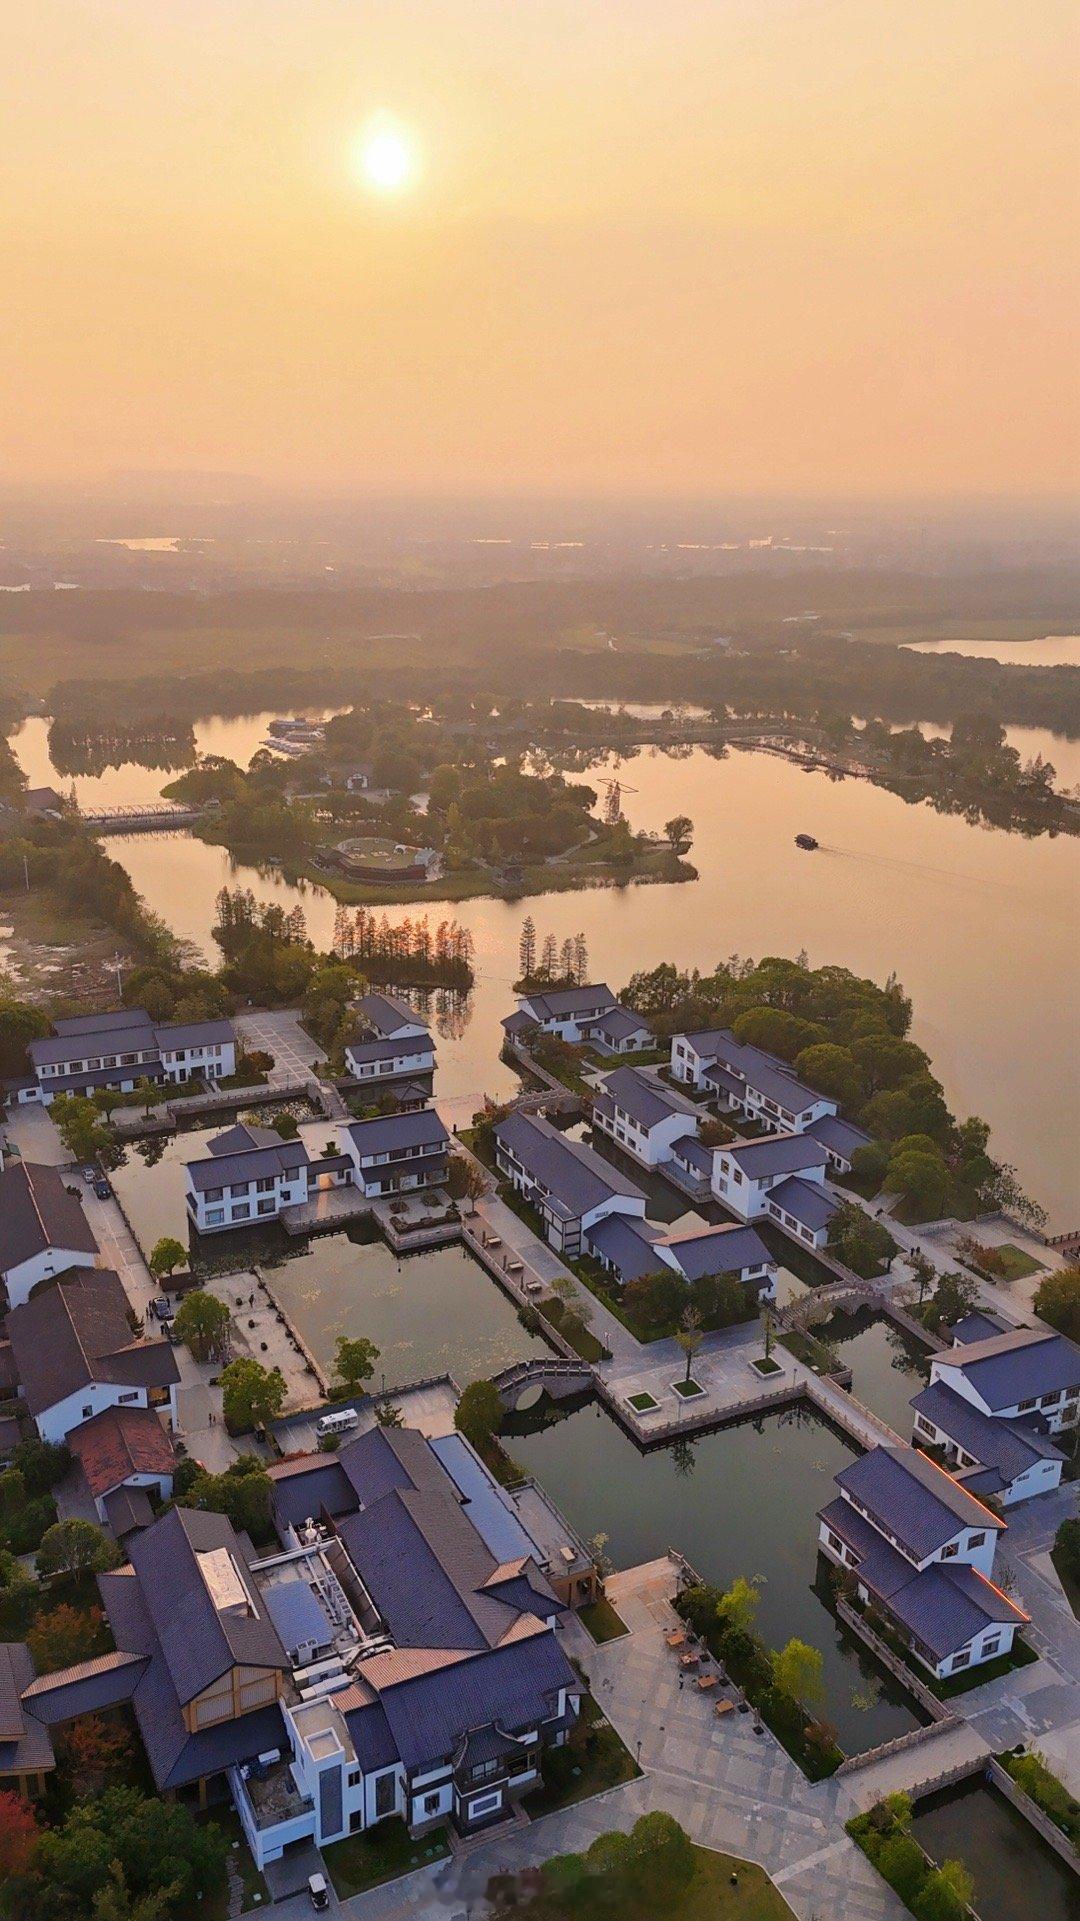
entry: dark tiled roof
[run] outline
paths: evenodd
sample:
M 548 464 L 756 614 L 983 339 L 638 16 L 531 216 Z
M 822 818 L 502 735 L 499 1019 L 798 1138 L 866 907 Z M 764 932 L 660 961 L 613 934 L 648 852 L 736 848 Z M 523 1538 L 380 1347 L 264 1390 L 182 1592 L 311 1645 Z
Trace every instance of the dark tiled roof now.
M 28 1649 L 22 1642 L 0 1642 L 0 1780 L 11 1775 L 49 1771 L 56 1765 L 49 1731 L 23 1707 L 20 1697 L 23 1691 L 34 1679 L 34 1665 Z
M 535 1019 L 521 1010 L 516 1010 L 513 1014 L 502 1018 L 501 1025 L 508 1035 L 515 1036 L 536 1030 L 537 1023 Z
M 764 1242 L 755 1228 L 731 1225 L 715 1227 L 703 1232 L 668 1236 L 667 1245 L 687 1278 L 691 1280 L 768 1264 L 772 1258 Z
M 280 1526 L 300 1526 L 306 1519 L 317 1517 L 323 1509 L 333 1517 L 357 1510 L 358 1498 L 337 1456 L 314 1454 L 296 1460 L 272 1464 L 268 1470 L 273 1486 L 273 1505 L 275 1518 Z
M 235 1039 L 235 1031 L 232 1023 L 226 1019 L 210 1020 L 197 1022 L 173 1024 L 155 1024 L 154 1033 L 157 1045 L 167 1051 L 196 1046 L 208 1046 L 233 1043 Z
M 778 1205 L 799 1222 L 815 1232 L 826 1226 L 840 1203 L 820 1184 L 790 1176 L 768 1192 L 769 1201 Z
M 542 1018 L 573 1019 L 577 1013 L 589 1013 L 597 1009 L 605 1013 L 619 1004 L 606 982 L 538 991 L 522 997 L 538 1010 Z
M 859 1148 L 870 1144 L 871 1136 L 855 1124 L 836 1115 L 825 1115 L 812 1121 L 805 1131 L 843 1158 L 849 1158 Z
M 613 1214 L 605 1217 L 586 1231 L 588 1243 L 599 1257 L 613 1264 L 621 1280 L 626 1283 L 655 1272 L 664 1265 L 661 1257 L 653 1252 L 654 1243 L 662 1238 L 662 1230 L 640 1218 Z
M 953 1342 L 967 1344 L 980 1342 L 993 1336 L 1010 1331 L 1010 1324 L 1003 1319 L 984 1310 L 977 1310 L 964 1317 L 954 1325 L 951 1331 Z
M 149 1016 L 141 1009 L 122 1008 L 88 1016 L 84 1015 L 59 1018 L 53 1022 L 57 1036 L 78 1036 L 90 1032 L 117 1032 L 130 1028 L 149 1025 Z
M 529 1178 L 540 1183 L 571 1215 L 580 1215 L 616 1195 L 644 1200 L 639 1189 L 592 1149 L 579 1142 L 569 1140 L 541 1116 L 514 1112 L 498 1123 L 495 1130 L 496 1139 L 504 1143 L 522 1164 Z
M 92 1712 L 130 1700 L 148 1661 L 145 1656 L 136 1652 L 114 1651 L 38 1677 L 24 1688 L 22 1699 L 29 1714 L 46 1727 L 60 1724 L 81 1713 Z
M 397 1751 L 405 1767 L 421 1766 L 435 1755 L 456 1753 L 463 1736 L 471 1729 L 504 1723 L 526 1728 L 556 1713 L 560 1689 L 580 1693 L 580 1684 L 552 1630 L 545 1630 L 481 1654 L 468 1655 L 392 1685 L 381 1685 L 380 1666 L 388 1666 L 393 1657 L 377 1657 L 363 1666 L 364 1677 L 378 1694 Z
M 689 1166 L 697 1173 L 706 1179 L 710 1178 L 713 1164 L 714 1149 L 703 1145 L 696 1135 L 688 1134 L 679 1137 L 672 1145 L 672 1155 Z
M 155 1519 L 153 1506 L 144 1488 L 121 1486 L 114 1488 L 104 1496 L 103 1502 L 108 1527 L 119 1542 L 135 1529 L 149 1527 Z
M 956 1352 L 947 1351 L 933 1357 L 940 1366 L 961 1369 L 965 1378 L 990 1409 L 1006 1408 L 1032 1398 L 1080 1386 L 1080 1349 L 1063 1335 L 1042 1328 L 1016 1330 L 964 1345 Z
M 37 1292 L 30 1301 L 8 1313 L 6 1326 L 28 1407 L 35 1416 L 92 1382 L 153 1386 L 170 1385 L 180 1378 L 172 1348 L 167 1341 L 136 1341 L 129 1324 L 127 1298 L 119 1278 L 111 1269 L 73 1270 L 69 1276 Z
M 810 1167 L 823 1167 L 828 1163 L 825 1147 L 803 1134 L 782 1134 L 724 1147 L 721 1152 L 732 1159 L 748 1178 L 756 1180 L 780 1173 L 795 1173 Z
M 425 1017 L 412 1007 L 403 999 L 388 993 L 373 992 L 365 995 L 355 1004 L 355 1011 L 363 1024 L 383 1036 L 391 1036 L 404 1026 L 414 1024 L 427 1025 Z
M 347 1043 L 347 1053 L 358 1062 L 378 1061 L 423 1055 L 434 1057 L 435 1049 L 434 1042 L 430 1034 L 352 1040 Z
M 836 1474 L 836 1484 L 865 1506 L 872 1518 L 893 1534 L 916 1560 L 923 1560 L 937 1551 L 964 1529 L 1002 1531 L 1006 1524 L 967 1493 L 955 1480 L 916 1449 L 879 1446 L 870 1450 Z
M 928 1418 L 984 1467 L 997 1469 L 1006 1485 L 1041 1459 L 1057 1460 L 1064 1458 L 1045 1432 L 1040 1432 L 1034 1423 L 1023 1418 L 989 1417 L 939 1379 L 926 1387 L 911 1400 L 912 1409 Z
M 961 1563 L 932 1564 L 891 1597 L 888 1606 L 897 1619 L 926 1644 L 940 1663 L 992 1623 L 1024 1625 L 1029 1617 L 974 1568 Z
M 99 1249 L 79 1200 L 68 1192 L 56 1168 L 19 1160 L 0 1173 L 0 1273 L 14 1267 L 49 1249 L 95 1255 Z
M 113 1407 L 103 1411 L 74 1430 L 69 1437 L 68 1445 L 80 1463 L 91 1493 L 97 1499 L 118 1487 L 132 1474 L 170 1476 L 174 1471 L 176 1459 L 172 1443 L 156 1413 L 149 1409 Z
M 434 1108 L 350 1123 L 348 1132 L 362 1159 L 385 1153 L 399 1152 L 413 1146 L 429 1147 L 450 1145 L 447 1129 Z
M 208 1157 L 186 1163 L 188 1179 L 196 1192 L 228 1185 L 287 1176 L 311 1164 L 304 1142 L 298 1139 L 283 1140 L 274 1133 L 273 1144 L 252 1145 L 234 1152 L 222 1151 L 220 1142 L 250 1130 L 235 1128 L 219 1138 L 217 1150 L 212 1146 Z M 271 1130 L 257 1130 L 260 1134 Z
M 152 1528 L 131 1540 L 130 1556 L 136 1580 L 179 1703 L 187 1703 L 234 1664 L 287 1669 L 289 1664 L 276 1631 L 248 1571 L 232 1525 L 223 1515 L 174 1507 Z M 216 1608 L 206 1581 L 200 1555 L 226 1553 L 248 1599 L 248 1612 L 223 1611 Z
M 596 1033 L 607 1039 L 617 1041 L 628 1039 L 641 1031 L 650 1037 L 652 1032 L 646 1020 L 617 1003 L 599 1019 L 596 1025 Z
M 648 1129 L 676 1114 L 683 1114 L 691 1120 L 697 1118 L 697 1109 L 685 1096 L 667 1087 L 642 1069 L 627 1066 L 617 1068 L 603 1079 L 602 1085 L 607 1096 L 643 1128 Z

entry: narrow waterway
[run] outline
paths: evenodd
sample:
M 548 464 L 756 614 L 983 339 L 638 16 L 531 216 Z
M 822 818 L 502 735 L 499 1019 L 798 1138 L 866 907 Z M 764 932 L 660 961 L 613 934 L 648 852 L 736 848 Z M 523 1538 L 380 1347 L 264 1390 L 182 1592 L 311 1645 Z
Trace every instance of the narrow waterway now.
M 1080 1221 L 1080 1065 L 1075 986 L 1080 917 L 1080 842 L 1070 837 L 1028 839 L 914 805 L 860 780 L 835 781 L 770 755 L 733 751 L 722 760 L 699 748 L 668 755 L 648 748 L 624 761 L 609 760 L 582 778 L 594 784 L 618 774 L 632 825 L 655 830 L 678 811 L 694 820 L 697 883 L 550 894 L 511 903 L 492 899 L 426 904 L 433 919 L 454 915 L 475 938 L 477 983 L 465 1009 L 445 998 L 435 1011 L 440 1037 L 439 1094 L 463 1102 L 510 1091 L 516 1078 L 498 1059 L 499 1021 L 511 1006 L 521 922 L 530 913 L 541 936 L 587 934 L 593 975 L 621 988 L 632 971 L 670 960 L 706 971 L 727 955 L 808 954 L 812 964 L 839 963 L 880 981 L 895 969 L 916 1004 L 914 1036 L 927 1050 L 957 1112 L 978 1112 L 992 1123 L 996 1152 L 1016 1164 L 1023 1181 L 1062 1230 Z M 319 887 L 288 885 L 274 869 L 262 873 L 185 834 L 110 839 L 106 844 L 148 902 L 176 932 L 210 956 L 215 895 L 223 885 L 248 885 L 261 900 L 304 905 L 311 937 L 325 946 L 333 934 L 334 900 Z M 265 733 L 266 715 L 204 724 L 199 745 L 244 761 Z M 49 779 L 44 722 L 32 721 L 12 738 L 34 780 Z M 161 777 L 147 769 L 129 769 L 132 793 L 102 775 L 102 796 L 111 803 L 157 791 Z M 822 845 L 811 855 L 794 847 L 797 832 L 812 832 Z
M 947 1858 L 961 1859 L 974 1878 L 973 1907 L 982 1921 L 1080 1921 L 1080 1882 L 1064 1862 L 996 1790 L 979 1782 L 948 1791 L 919 1804 L 913 1823 L 913 1835 L 938 1864 Z
M 847 1752 L 858 1752 L 919 1725 L 913 1705 L 864 1659 L 857 1645 L 837 1623 L 818 1588 L 817 1509 L 834 1496 L 833 1475 L 852 1458 L 853 1448 L 813 1410 L 799 1407 L 643 1453 L 599 1404 L 590 1404 L 534 1433 L 508 1432 L 505 1442 L 514 1459 L 541 1483 L 586 1540 L 606 1533 L 606 1552 L 617 1567 L 628 1567 L 664 1554 L 671 1547 L 684 1554 L 704 1580 L 726 1587 L 739 1574 L 760 1580 L 759 1630 L 770 1645 L 780 1647 L 794 1634 L 822 1651 L 826 1713 Z

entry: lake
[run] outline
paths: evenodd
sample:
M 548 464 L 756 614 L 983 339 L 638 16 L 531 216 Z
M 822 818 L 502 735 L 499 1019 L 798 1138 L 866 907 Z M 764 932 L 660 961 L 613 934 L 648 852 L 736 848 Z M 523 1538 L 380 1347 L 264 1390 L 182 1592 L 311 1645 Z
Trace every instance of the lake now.
M 1080 666 L 1080 635 L 1064 635 L 1026 641 L 1010 641 L 973 639 L 961 640 L 948 639 L 905 643 L 908 650 L 922 653 L 955 654 L 970 658 L 992 659 L 1002 664 L 1035 667 L 1067 665 Z
M 607 1412 L 594 1402 L 533 1433 L 518 1433 L 510 1421 L 504 1440 L 513 1458 L 544 1487 L 586 1541 L 602 1531 L 609 1536 L 606 1551 L 617 1567 L 629 1567 L 678 1549 L 705 1580 L 726 1587 L 737 1575 L 762 1578 L 758 1631 L 775 1648 L 797 1635 L 821 1650 L 824 1658 L 825 1710 L 847 1752 L 858 1752 L 920 1725 L 913 1705 L 866 1660 L 835 1619 L 814 1584 L 818 1574 L 816 1510 L 834 1495 L 833 1475 L 853 1458 L 854 1449 L 813 1410 L 802 1406 L 702 1435 L 678 1446 L 641 1451 Z
M 541 939 L 587 933 L 592 972 L 619 990 L 632 971 L 668 960 L 708 970 L 727 955 L 808 954 L 812 964 L 839 963 L 881 982 L 894 969 L 916 1004 L 913 1035 L 926 1049 L 957 1113 L 981 1113 L 992 1125 L 997 1154 L 1016 1165 L 1026 1186 L 1048 1209 L 1054 1229 L 1067 1230 L 1080 1218 L 1076 1141 L 1080 1130 L 1080 1084 L 1074 987 L 1080 919 L 1080 843 L 1071 837 L 1028 839 L 913 805 L 862 780 L 836 781 L 765 754 L 733 751 L 723 760 L 697 748 L 670 755 L 648 748 L 626 760 L 608 759 L 582 780 L 619 775 L 632 825 L 657 830 L 677 811 L 694 819 L 697 883 L 552 894 L 511 903 L 496 899 L 426 904 L 433 919 L 453 915 L 474 935 L 477 980 L 467 1006 L 444 996 L 435 1011 L 439 1038 L 439 1095 L 467 1107 L 486 1093 L 502 1097 L 518 1084 L 498 1055 L 501 1017 L 512 1007 L 521 921 L 531 912 Z M 330 944 L 335 902 L 321 887 L 288 885 L 272 870 L 262 873 L 185 834 L 108 839 L 108 852 L 126 867 L 140 893 L 176 932 L 210 956 L 215 895 L 224 884 L 249 886 L 260 900 L 303 905 L 312 938 Z M 266 716 L 217 723 L 205 746 L 242 760 L 265 730 Z M 21 758 L 45 733 L 43 722 L 27 722 L 13 741 Z M 793 846 L 796 832 L 813 832 L 822 847 L 810 855 Z M 139 798 L 158 783 L 149 770 L 125 770 L 143 783 Z M 35 781 L 48 779 L 47 766 L 27 766 Z

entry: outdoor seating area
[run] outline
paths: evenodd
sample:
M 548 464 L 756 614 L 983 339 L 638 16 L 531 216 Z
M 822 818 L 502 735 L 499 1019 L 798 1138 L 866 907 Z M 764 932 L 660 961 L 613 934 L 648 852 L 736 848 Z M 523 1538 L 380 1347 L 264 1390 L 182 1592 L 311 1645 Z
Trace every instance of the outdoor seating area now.
M 748 1712 L 748 1705 L 738 1688 L 731 1682 L 725 1670 L 708 1648 L 690 1629 L 680 1626 L 664 1631 L 664 1644 L 676 1657 L 682 1687 L 685 1680 L 693 1682 L 694 1691 L 713 1698 L 713 1713 L 720 1719 L 735 1711 Z M 722 1688 L 730 1691 L 716 1695 Z

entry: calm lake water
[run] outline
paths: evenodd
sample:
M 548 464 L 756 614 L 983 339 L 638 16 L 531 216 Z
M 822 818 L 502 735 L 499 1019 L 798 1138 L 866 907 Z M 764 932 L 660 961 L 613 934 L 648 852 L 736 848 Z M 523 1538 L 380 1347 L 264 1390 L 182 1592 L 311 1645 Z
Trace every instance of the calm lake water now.
M 1027 641 L 971 640 L 938 640 L 907 643 L 909 650 L 924 653 L 952 653 L 971 658 L 988 658 L 1003 664 L 1037 666 L 1080 665 L 1080 635 L 1062 635 Z
M 546 895 L 512 903 L 489 899 L 427 905 L 433 919 L 452 914 L 474 934 L 477 986 L 465 1008 L 445 996 L 433 1011 L 440 1037 L 438 1091 L 466 1108 L 486 1092 L 500 1097 L 518 1083 L 498 1058 L 500 1018 L 511 1008 L 521 922 L 527 912 L 559 941 L 585 930 L 593 974 L 619 989 L 632 971 L 670 960 L 708 970 L 724 956 L 808 953 L 812 964 L 839 963 L 881 982 L 895 968 L 916 1006 L 914 1036 L 927 1050 L 957 1112 L 978 1112 L 991 1122 L 997 1153 L 1016 1164 L 1027 1188 L 1049 1209 L 1052 1227 L 1064 1231 L 1080 1219 L 1080 1084 L 1075 985 L 1080 915 L 1080 843 L 1073 837 L 1031 840 L 912 805 L 861 780 L 836 781 L 767 755 L 734 751 L 722 761 L 697 748 L 672 756 L 649 748 L 625 761 L 608 760 L 583 778 L 593 782 L 615 772 L 633 787 L 623 798 L 633 826 L 657 830 L 677 811 L 694 819 L 697 883 Z M 323 890 L 233 863 L 223 850 L 179 834 L 110 839 L 107 850 L 127 868 L 138 890 L 175 931 L 210 956 L 214 897 L 223 885 L 248 885 L 260 900 L 303 904 L 312 938 L 326 946 L 331 938 L 335 903 Z M 200 745 L 243 762 L 266 731 L 266 715 L 201 724 Z M 146 798 L 161 782 L 150 770 L 129 767 L 94 784 L 103 802 Z M 33 780 L 48 781 L 44 722 L 33 721 L 13 739 Z M 794 834 L 811 831 L 822 844 L 815 855 L 794 848 Z
M 950 1790 L 919 1805 L 911 1830 L 927 1852 L 939 1863 L 947 1858 L 961 1858 L 974 1878 L 973 1906 L 982 1921 L 1077 1921 L 1080 1916 L 1080 1883 L 1062 1860 L 1034 1831 L 1021 1815 L 996 1790 L 980 1783 Z
M 359 1245 L 343 1233 L 314 1236 L 305 1249 L 267 1272 L 270 1288 L 322 1366 L 330 1371 L 339 1335 L 370 1337 L 381 1350 L 379 1369 L 390 1387 L 449 1372 L 461 1388 L 477 1378 L 487 1378 L 516 1360 L 551 1353 L 541 1338 L 526 1331 L 514 1307 L 496 1283 L 462 1247 L 448 1247 L 398 1258 L 382 1241 Z
M 769 1645 L 779 1646 L 795 1634 L 822 1651 L 827 1712 L 847 1752 L 858 1752 L 919 1725 L 915 1712 L 886 1679 L 872 1670 L 838 1625 L 817 1591 L 816 1510 L 834 1494 L 833 1475 L 852 1458 L 853 1449 L 812 1410 L 799 1408 L 703 1435 L 685 1444 L 641 1452 L 605 1410 L 593 1403 L 533 1434 L 507 1433 L 506 1444 L 514 1459 L 544 1487 L 586 1540 L 602 1531 L 609 1536 L 607 1552 L 617 1567 L 628 1567 L 665 1553 L 670 1545 L 683 1553 L 704 1579 L 726 1587 L 738 1574 L 763 1577 L 757 1627 Z
M 841 1361 L 853 1370 L 852 1393 L 860 1402 L 887 1421 L 901 1439 L 910 1439 L 913 1417 L 909 1403 L 928 1378 L 927 1350 L 883 1317 L 864 1308 L 855 1313 L 839 1313 L 814 1331 L 836 1345 Z

